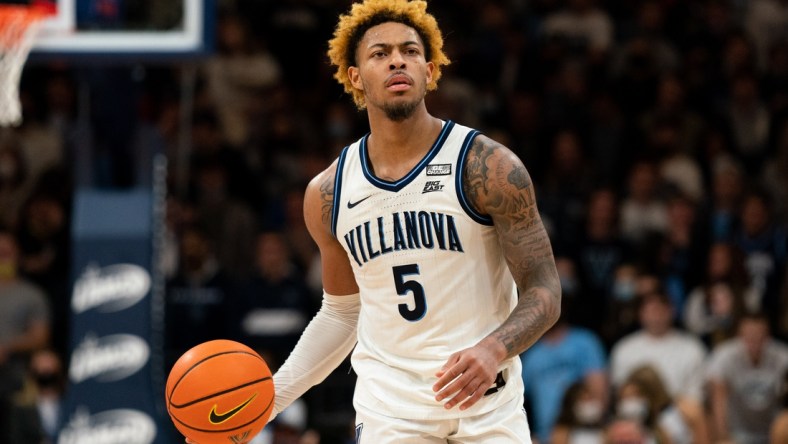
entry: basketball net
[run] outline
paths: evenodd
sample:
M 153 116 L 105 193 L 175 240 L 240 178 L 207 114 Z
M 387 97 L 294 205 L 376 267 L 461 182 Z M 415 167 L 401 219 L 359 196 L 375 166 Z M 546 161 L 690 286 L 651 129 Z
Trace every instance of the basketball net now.
M 52 7 L 35 2 L 31 5 L 0 4 L 0 127 L 20 125 L 22 118 L 21 107 L 19 95 L 19 85 L 24 64 L 31 49 L 37 32 L 43 19 L 54 12 Z

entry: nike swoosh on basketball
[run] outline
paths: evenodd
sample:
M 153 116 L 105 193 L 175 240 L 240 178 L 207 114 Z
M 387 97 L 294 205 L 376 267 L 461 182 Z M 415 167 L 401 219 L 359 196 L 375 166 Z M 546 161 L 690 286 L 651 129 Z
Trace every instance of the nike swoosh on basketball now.
M 348 209 L 351 209 L 358 205 L 364 201 L 371 197 L 371 194 L 370 196 L 366 196 L 366 197 L 361 199 L 356 202 L 352 202 L 348 201 L 347 205 Z
M 209 414 L 209 419 L 210 423 L 215 424 L 220 424 L 228 420 L 248 406 L 257 395 L 255 392 L 251 397 L 236 407 L 222 414 L 218 414 L 216 411 L 217 406 L 215 403 Z

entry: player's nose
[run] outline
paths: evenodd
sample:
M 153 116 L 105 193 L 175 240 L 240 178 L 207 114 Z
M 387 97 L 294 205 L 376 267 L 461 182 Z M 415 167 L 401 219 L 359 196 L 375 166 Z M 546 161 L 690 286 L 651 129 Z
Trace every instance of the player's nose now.
M 394 50 L 391 54 L 390 61 L 390 69 L 394 70 L 405 69 L 405 60 L 402 53 L 398 50 Z

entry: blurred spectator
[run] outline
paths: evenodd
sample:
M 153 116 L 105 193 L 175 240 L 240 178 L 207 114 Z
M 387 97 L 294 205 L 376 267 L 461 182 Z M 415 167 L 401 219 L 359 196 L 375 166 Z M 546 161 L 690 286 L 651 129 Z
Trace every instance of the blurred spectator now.
M 569 301 L 562 297 L 563 306 L 561 317 L 542 337 L 539 341 L 521 355 L 523 365 L 522 372 L 525 383 L 525 394 L 531 406 L 530 413 L 533 420 L 531 424 L 531 432 L 537 436 L 540 442 L 550 442 L 550 435 L 560 410 L 565 391 L 575 382 L 582 381 L 590 399 L 597 402 L 602 410 L 606 408 L 608 387 L 606 357 L 602 343 L 596 334 L 586 329 L 573 326 L 567 321 L 568 311 L 565 309 Z
M 759 97 L 759 86 L 757 80 L 753 74 L 742 73 L 732 78 L 730 86 L 730 98 L 727 109 L 728 124 L 730 125 L 734 139 L 734 153 L 740 160 L 749 174 L 754 175 L 759 174 L 765 160 L 769 154 L 768 138 L 771 130 L 772 118 L 769 111 Z
M 614 25 L 606 11 L 597 7 L 595 0 L 571 0 L 566 3 L 566 7 L 556 12 L 549 14 L 544 20 L 542 32 L 546 39 L 559 39 L 572 53 L 594 61 L 606 56 L 613 43 Z
M 205 231 L 208 238 L 214 240 L 214 250 L 216 257 L 225 273 L 235 278 L 245 277 L 251 270 L 253 253 L 249 247 L 253 242 L 257 222 L 251 209 L 246 203 L 230 194 L 229 184 L 232 173 L 223 164 L 207 161 L 198 166 L 195 172 L 197 190 L 195 203 L 196 221 Z
M 615 193 L 609 188 L 601 188 L 591 192 L 586 210 L 579 242 L 567 244 L 556 243 L 557 258 L 566 257 L 572 259 L 577 269 L 577 275 L 580 288 L 575 304 L 571 307 L 572 315 L 569 322 L 599 332 L 606 320 L 609 309 L 609 301 L 617 267 L 629 262 L 631 251 L 628 245 L 619 238 L 618 225 L 619 210 Z
M 215 255 L 211 241 L 205 232 L 193 226 L 184 230 L 182 235 L 179 255 L 180 261 L 178 274 L 167 282 L 166 295 L 165 342 L 167 369 L 171 367 L 180 355 L 195 345 L 210 340 L 228 337 L 231 332 L 228 311 L 232 303 L 231 282 L 222 269 Z
M 36 286 L 19 275 L 20 252 L 15 237 L 8 231 L 0 229 L 0 442 L 16 442 L 8 435 L 14 431 L 11 426 L 16 424 L 12 420 L 13 409 L 12 396 L 22 389 L 27 369 L 27 361 L 31 353 L 48 345 L 51 327 L 50 309 L 45 294 Z
M 645 249 L 645 254 L 654 259 L 653 267 L 661 279 L 675 311 L 675 319 L 681 319 L 682 312 L 688 292 L 700 282 L 702 277 L 707 245 L 706 234 L 701 228 L 698 222 L 696 206 L 692 201 L 681 195 L 677 195 L 668 199 L 667 210 L 668 219 L 667 232 L 664 236 L 656 238 L 657 244 L 653 253 Z
M 708 345 L 715 344 L 721 339 L 728 339 L 733 335 L 738 317 L 746 311 L 756 311 L 760 309 L 759 293 L 751 286 L 745 269 L 742 252 L 732 244 L 718 242 L 711 245 L 709 249 L 703 281 L 691 291 L 687 299 L 683 315 L 683 321 L 686 328 L 705 340 Z
M 603 426 L 607 418 L 605 403 L 601 402 L 588 388 L 584 380 L 578 380 L 568 387 L 563 397 L 560 410 L 554 427 L 549 440 L 543 442 L 548 442 L 552 444 L 602 444 Z
M 45 438 L 41 444 L 55 444 L 63 418 L 63 407 L 66 379 L 61 358 L 52 350 L 45 350 L 34 352 L 30 360 L 30 375 L 34 385 L 36 394 L 35 404 Z
M 11 135 L 4 137 L 0 136 L 0 211 L 0 222 L 5 227 L 16 228 L 22 206 L 29 196 L 31 184 L 28 180 L 28 173 L 24 158 L 17 143 Z
M 70 320 L 70 298 L 69 275 L 71 271 L 70 228 L 70 217 L 68 205 L 58 196 L 47 191 L 33 193 L 23 207 L 17 235 L 20 251 L 20 272 L 44 291 L 53 315 L 52 326 L 55 331 L 68 333 Z M 53 346 L 59 351 L 65 351 L 68 338 L 66 334 L 52 336 Z
M 780 412 L 770 428 L 770 439 L 769 444 L 778 444 L 788 442 L 788 371 L 786 371 L 783 378 L 782 385 L 779 392 L 779 395 L 781 399 L 781 407 Z
M 711 189 L 705 204 L 702 208 L 703 229 L 708 229 L 712 241 L 729 241 L 733 238 L 733 234 L 738 222 L 738 214 L 743 192 L 744 178 L 741 170 L 736 163 L 730 161 L 726 162 L 718 162 L 716 167 L 711 167 Z
M 702 371 L 706 354 L 705 346 L 695 337 L 672 327 L 673 311 L 670 299 L 661 291 L 640 296 L 639 318 L 642 329 L 626 336 L 616 343 L 611 352 L 610 362 L 611 382 L 616 387 L 620 387 L 631 373 L 637 368 L 644 365 L 651 365 L 656 369 L 669 394 L 677 400 L 685 396 L 698 402 L 703 399 L 702 382 Z
M 652 233 L 664 234 L 667 230 L 668 220 L 667 207 L 658 194 L 660 184 L 657 169 L 653 162 L 642 160 L 634 163 L 629 171 L 626 191 L 626 195 L 621 205 L 621 226 L 622 236 L 633 245 L 640 245 Z
M 278 362 L 283 362 L 296 343 L 306 325 L 317 310 L 313 306 L 313 299 L 302 275 L 294 264 L 292 254 L 283 234 L 279 232 L 264 232 L 257 235 L 255 246 L 255 269 L 252 277 L 242 282 L 234 302 L 233 325 L 239 330 L 238 337 L 240 341 L 255 348 L 268 350 Z
M 740 218 L 741 228 L 735 233 L 734 240 L 736 245 L 745 254 L 744 261 L 751 283 L 760 296 L 760 307 L 771 316 L 772 326 L 777 325 L 777 318 L 780 312 L 780 305 L 779 289 L 788 259 L 788 232 L 786 228 L 775 223 L 772 213 L 772 207 L 768 195 L 758 191 L 750 192 L 744 199 L 740 211 Z
M 781 407 L 782 401 L 779 390 L 788 369 L 788 346 L 771 338 L 768 320 L 761 314 L 750 314 L 743 317 L 739 324 L 737 337 L 719 345 L 711 354 L 706 372 L 706 377 L 709 383 L 713 438 L 718 442 L 734 442 L 738 444 L 767 444 L 769 440 L 769 430 Z
M 651 154 L 657 163 L 660 179 L 696 203 L 704 198 L 705 193 L 702 173 L 696 161 L 687 153 L 682 148 L 678 123 L 675 116 L 665 116 L 655 121 L 652 125 L 650 131 L 646 133 L 648 148 Z
M 576 241 L 579 233 L 575 233 L 582 220 L 584 207 L 589 191 L 593 184 L 593 170 L 585 156 L 579 134 L 575 131 L 570 129 L 559 130 L 554 137 L 551 146 L 549 163 L 546 169 L 539 196 L 540 211 L 543 212 L 555 230 L 554 242 L 563 243 Z
M 788 174 L 785 173 L 788 171 L 788 119 L 782 123 L 776 134 L 776 151 L 774 155 L 766 161 L 761 178 L 765 188 L 770 194 L 774 207 L 775 221 L 785 227 L 788 223 Z
M 248 102 L 254 92 L 262 90 L 280 81 L 281 69 L 278 61 L 267 49 L 264 41 L 260 39 L 253 39 L 248 30 L 247 24 L 238 15 L 226 14 L 218 19 L 217 34 L 218 53 L 206 62 L 205 69 L 207 85 L 216 108 L 224 137 L 231 145 L 240 146 L 247 142 L 249 137 L 249 126 L 256 123 L 249 120 L 247 112 Z
M 662 380 L 656 370 L 648 365 L 634 369 L 625 382 L 618 390 L 618 399 L 616 411 L 618 417 L 624 417 L 640 421 L 658 437 L 657 442 L 669 442 L 673 444 L 710 444 L 703 402 L 684 397 L 674 399 L 667 391 Z
M 785 42 L 788 37 L 788 4 L 782 0 L 753 0 L 745 3 L 749 6 L 746 11 L 745 21 L 746 29 L 753 40 L 757 50 L 758 59 L 761 67 L 765 66 L 769 50 L 776 44 L 780 42 Z
M 693 156 L 704 128 L 705 122 L 698 114 L 686 107 L 684 85 L 682 80 L 676 73 L 664 74 L 659 80 L 656 89 L 656 98 L 654 106 L 643 114 L 640 124 L 645 134 L 649 134 L 655 125 L 661 120 L 666 118 L 675 119 L 679 138 L 679 149 L 685 154 Z

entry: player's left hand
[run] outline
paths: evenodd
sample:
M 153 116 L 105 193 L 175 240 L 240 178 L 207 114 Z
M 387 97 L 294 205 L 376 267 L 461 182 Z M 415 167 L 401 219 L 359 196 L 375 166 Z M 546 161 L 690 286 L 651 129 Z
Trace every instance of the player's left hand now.
M 474 346 L 452 354 L 444 365 L 436 374 L 438 381 L 432 386 L 436 394 L 435 400 L 439 402 L 451 397 L 444 405 L 447 410 L 462 402 L 459 410 L 464 410 L 474 405 L 494 383 L 498 371 L 498 367 L 505 353 L 502 345 L 493 339 L 487 338 Z

